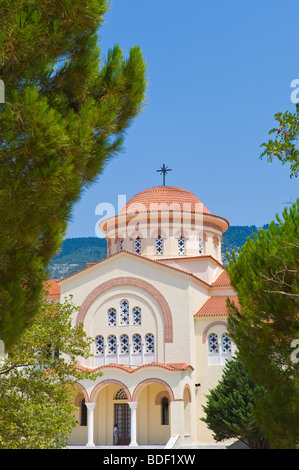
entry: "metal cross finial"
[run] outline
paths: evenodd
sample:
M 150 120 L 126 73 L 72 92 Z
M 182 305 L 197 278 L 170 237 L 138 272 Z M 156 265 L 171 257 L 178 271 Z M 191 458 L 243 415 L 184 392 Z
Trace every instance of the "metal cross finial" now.
M 163 165 L 159 170 L 155 170 L 161 174 L 163 174 L 163 186 L 165 186 L 165 175 L 170 171 L 172 171 L 172 169 L 167 169 L 169 168 L 165 166 L 165 164 L 163 164 Z

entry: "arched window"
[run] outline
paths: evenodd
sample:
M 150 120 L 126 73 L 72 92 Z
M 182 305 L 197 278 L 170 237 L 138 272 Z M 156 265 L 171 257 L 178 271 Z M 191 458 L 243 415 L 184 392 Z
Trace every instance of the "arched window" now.
M 104 355 L 104 340 L 103 336 L 99 335 L 95 338 L 95 354 L 98 355 Z
M 132 311 L 133 317 L 133 325 L 141 325 L 141 308 L 139 307 L 134 307 Z
M 124 389 L 123 388 L 119 388 L 121 389 L 118 389 L 116 393 L 115 392 L 114 400 L 127 400 L 128 398 L 126 393 Z
M 201 257 L 204 253 L 203 240 L 202 238 L 199 238 L 199 254 Z
M 116 344 L 117 346 L 116 336 L 112 335 L 108 336 L 108 354 L 116 354 Z
M 114 308 L 110 308 L 108 311 L 108 326 L 116 326 L 116 310 Z
M 123 354 L 128 354 L 129 352 L 129 339 L 128 335 L 124 334 L 120 336 L 120 353 Z
M 128 300 L 122 300 L 120 303 L 120 325 L 129 325 L 129 304 Z
M 141 253 L 141 239 L 138 235 L 134 241 L 134 251 L 135 253 L 140 255 Z
M 231 340 L 228 334 L 226 333 L 225 332 L 222 336 L 222 352 L 225 353 L 231 353 Z
M 82 399 L 81 403 L 80 412 L 80 425 L 83 426 L 87 426 L 87 408 L 85 404 L 85 399 Z
M 155 242 L 155 254 L 158 255 L 163 255 L 163 239 L 161 235 L 160 234 L 156 237 Z
M 208 338 L 208 343 L 209 353 L 217 353 L 219 352 L 218 343 L 218 337 L 215 333 L 211 333 Z
M 153 334 L 147 334 L 145 337 L 145 352 L 148 353 L 154 353 L 155 351 L 154 338 Z
M 162 414 L 161 419 L 161 424 L 164 425 L 169 425 L 169 402 L 167 397 L 164 397 L 161 402 L 161 410 Z
M 178 254 L 180 255 L 184 255 L 185 253 L 185 239 L 183 235 L 181 235 L 178 239 Z
M 141 336 L 140 334 L 134 334 L 133 337 L 133 353 L 141 353 L 141 347 L 142 343 Z

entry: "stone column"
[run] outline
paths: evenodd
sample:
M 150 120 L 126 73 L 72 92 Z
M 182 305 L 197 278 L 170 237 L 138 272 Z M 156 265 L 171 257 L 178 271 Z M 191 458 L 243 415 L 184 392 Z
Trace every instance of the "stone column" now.
M 131 439 L 130 446 L 138 446 L 137 439 L 137 426 L 136 411 L 138 404 L 138 402 L 128 402 L 129 407 L 130 405 L 131 413 Z
M 87 447 L 91 447 L 95 446 L 94 441 L 94 409 L 96 405 L 96 403 L 85 403 L 86 406 L 88 410 L 88 441 L 86 445 Z

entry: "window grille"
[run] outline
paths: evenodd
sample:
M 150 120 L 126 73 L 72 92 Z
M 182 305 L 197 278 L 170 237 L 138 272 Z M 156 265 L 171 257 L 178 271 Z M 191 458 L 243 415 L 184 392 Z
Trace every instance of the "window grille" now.
M 141 336 L 140 334 L 134 334 L 133 337 L 133 353 L 141 353 L 141 347 L 142 343 Z
M 148 353 L 153 353 L 155 348 L 154 345 L 154 338 L 153 334 L 147 334 L 145 337 L 145 352 Z
M 95 338 L 95 343 L 96 349 L 95 351 L 96 355 L 103 355 L 104 353 L 104 340 L 103 336 L 100 335 Z
M 134 251 L 135 253 L 140 255 L 141 253 L 141 238 L 138 236 L 134 241 Z
M 209 336 L 208 341 L 209 352 L 212 353 L 217 353 L 219 352 L 218 345 L 218 337 L 215 333 L 211 333 Z
M 183 235 L 181 235 L 178 239 L 178 254 L 180 255 L 184 255 L 185 253 L 185 239 Z
M 226 333 L 225 332 L 222 336 L 222 352 L 226 353 L 230 353 L 231 351 L 231 340 L 228 334 Z
M 129 302 L 126 300 L 122 300 L 120 304 L 120 325 L 129 325 Z
M 108 326 L 116 326 L 116 310 L 114 308 L 110 308 L 108 311 Z
M 120 341 L 120 352 L 121 354 L 125 354 L 129 353 L 129 339 L 128 335 L 124 335 L 126 334 L 122 335 L 121 334 Z
M 121 389 L 118 389 L 116 393 L 115 392 L 114 400 L 127 400 L 128 398 L 126 393 L 124 389 L 123 388 L 119 388 Z
M 116 347 L 117 343 L 116 338 L 114 335 L 112 335 L 108 337 L 108 354 L 116 354 Z
M 158 255 L 163 255 L 163 239 L 161 235 L 158 235 L 156 239 L 155 240 L 155 254 Z
M 141 325 L 141 308 L 139 307 L 134 307 L 132 312 L 133 314 L 133 325 Z

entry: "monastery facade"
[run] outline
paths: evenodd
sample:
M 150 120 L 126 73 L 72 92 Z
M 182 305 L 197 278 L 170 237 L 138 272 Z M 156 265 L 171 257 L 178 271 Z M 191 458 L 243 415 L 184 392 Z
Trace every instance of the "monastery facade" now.
M 202 407 L 210 390 L 215 387 L 221 375 L 225 361 L 229 360 L 235 348 L 228 334 L 226 303 L 227 296 L 238 303 L 221 260 L 222 234 L 230 227 L 227 220 L 211 213 L 195 195 L 183 189 L 169 186 L 159 186 L 145 190 L 133 197 L 117 215 L 101 221 L 100 228 L 107 239 L 107 257 L 100 261 L 88 264 L 86 268 L 61 280 L 52 281 L 50 298 L 62 302 L 71 295 L 73 303 L 80 308 L 73 324 L 83 323 L 86 333 L 94 339 L 92 352 L 95 356 L 82 362 L 80 367 L 101 370 L 102 374 L 96 381 L 83 381 L 78 384 L 78 395 L 76 399 L 78 425 L 69 437 L 69 445 L 106 446 L 113 445 L 113 428 L 117 423 L 119 434 L 118 444 L 134 446 L 175 443 L 181 446 L 215 443 L 211 432 L 200 418 L 204 415 Z

